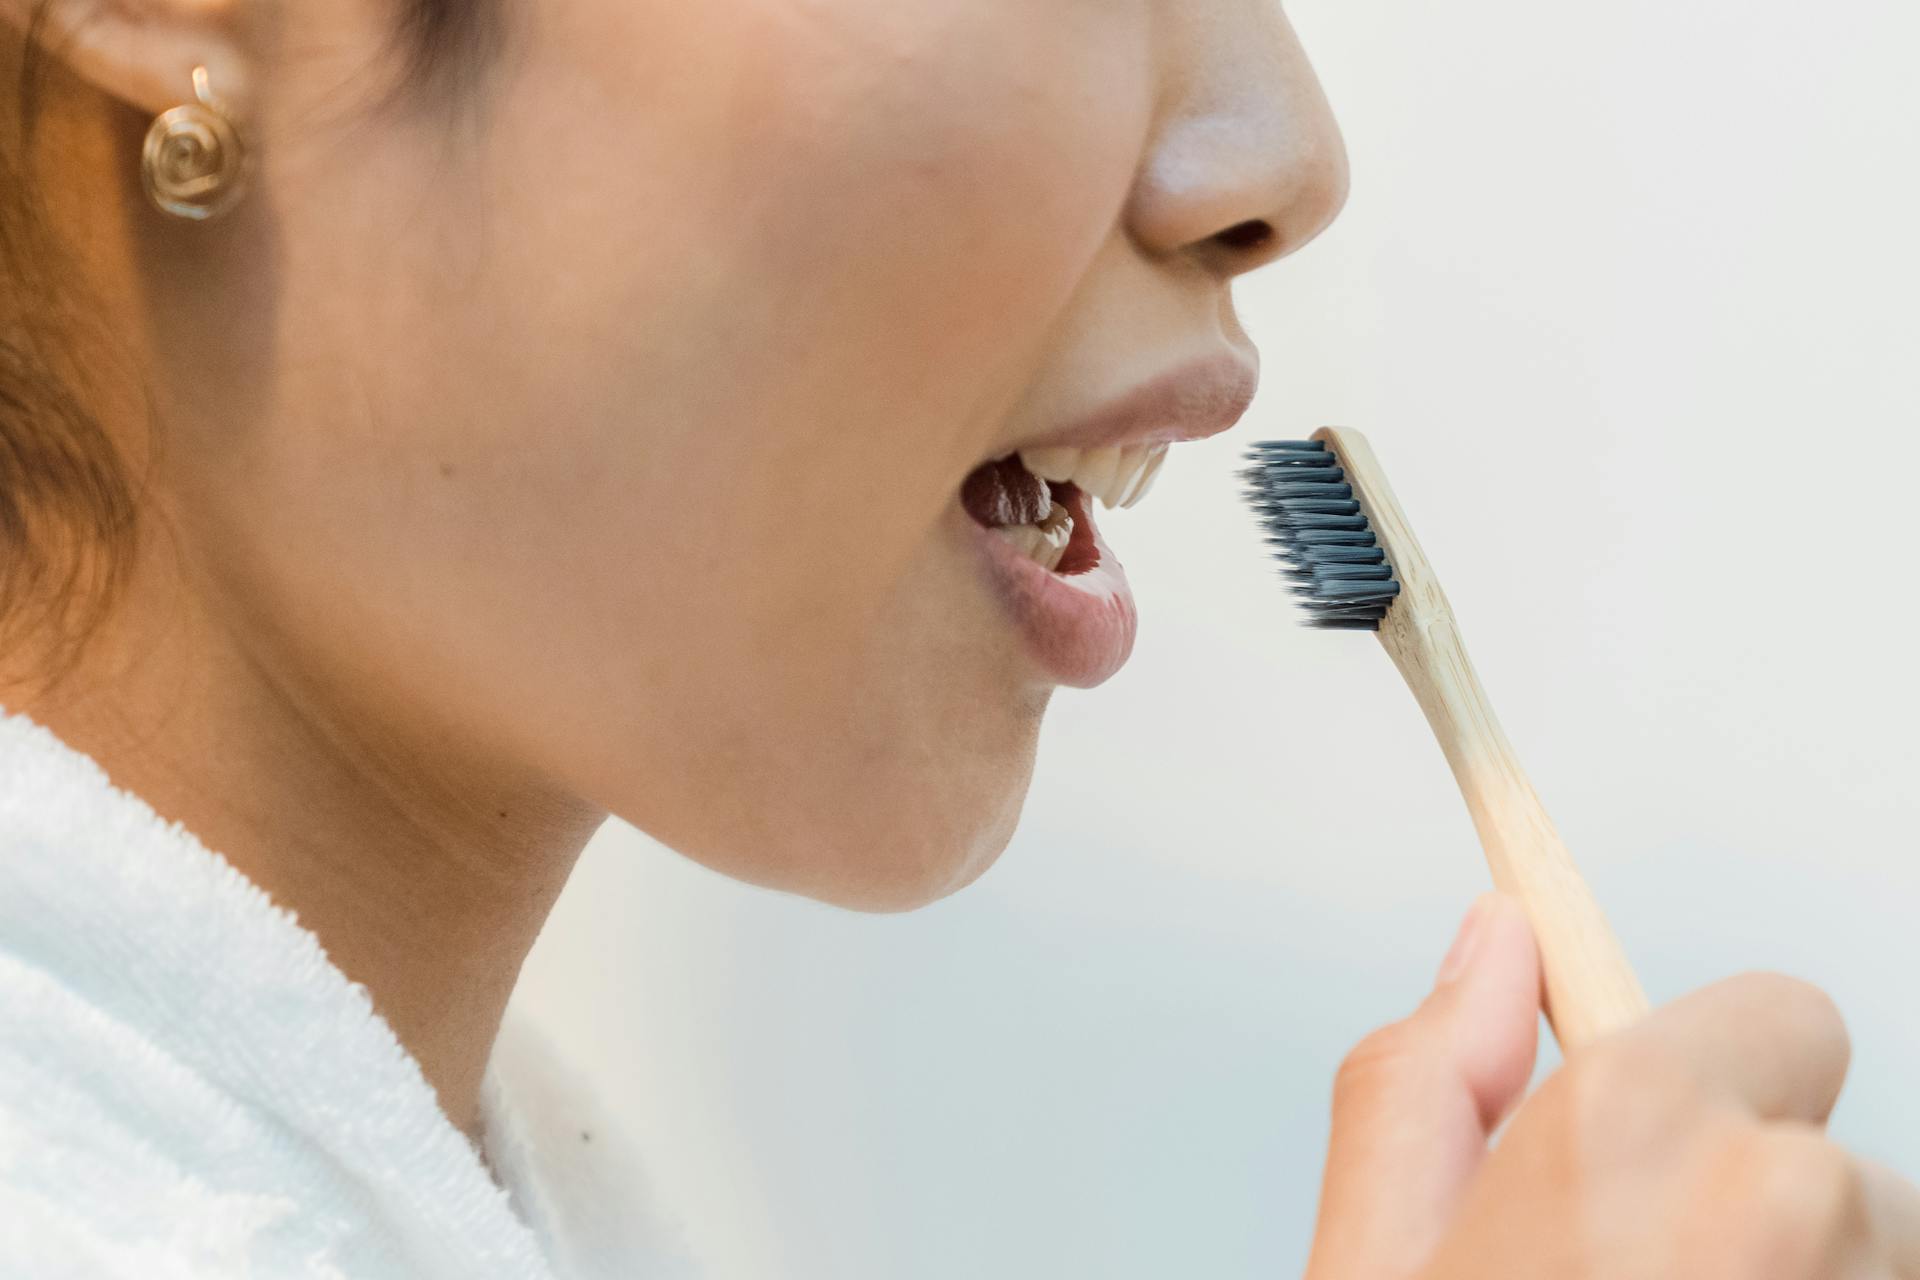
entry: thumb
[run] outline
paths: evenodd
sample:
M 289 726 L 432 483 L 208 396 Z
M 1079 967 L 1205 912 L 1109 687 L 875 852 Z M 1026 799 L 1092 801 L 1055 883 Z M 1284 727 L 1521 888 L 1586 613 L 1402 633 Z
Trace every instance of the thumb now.
M 1431 991 L 1413 1015 L 1370 1034 L 1345 1058 L 1335 1082 L 1331 1138 L 1308 1280 L 1397 1280 L 1417 1274 L 1437 1246 L 1471 1177 L 1485 1156 L 1489 1136 L 1526 1089 L 1536 1053 L 1541 983 L 1538 955 L 1525 913 L 1511 898 L 1491 893 L 1475 901 Z

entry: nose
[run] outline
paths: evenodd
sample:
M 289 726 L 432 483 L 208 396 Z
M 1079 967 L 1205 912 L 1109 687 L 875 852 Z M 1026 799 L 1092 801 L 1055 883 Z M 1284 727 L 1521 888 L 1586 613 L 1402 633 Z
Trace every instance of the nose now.
M 1159 7 L 1166 26 L 1159 48 L 1165 75 L 1163 99 L 1125 218 L 1132 238 L 1151 256 L 1188 258 L 1225 279 L 1249 271 L 1302 247 L 1332 222 L 1348 193 L 1348 167 L 1343 139 L 1308 59 L 1275 0 L 1167 0 Z

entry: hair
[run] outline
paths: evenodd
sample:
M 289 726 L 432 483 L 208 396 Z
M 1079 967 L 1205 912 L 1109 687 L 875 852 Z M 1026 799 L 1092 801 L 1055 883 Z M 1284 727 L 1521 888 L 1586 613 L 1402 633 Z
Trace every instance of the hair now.
M 17 80 L 11 109 L 0 105 L 0 683 L 32 676 L 11 666 L 29 644 L 38 675 L 50 686 L 68 674 L 126 586 L 140 537 L 138 481 L 111 433 L 90 408 L 82 391 L 96 362 L 82 353 L 111 347 L 70 286 L 64 247 L 52 230 L 34 174 L 33 142 L 53 53 L 47 42 L 55 0 L 37 0 L 25 31 L 17 36 L 0 26 L 0 74 Z M 455 100 L 470 88 L 500 43 L 498 0 L 397 0 L 392 51 L 404 71 L 394 94 L 419 100 Z

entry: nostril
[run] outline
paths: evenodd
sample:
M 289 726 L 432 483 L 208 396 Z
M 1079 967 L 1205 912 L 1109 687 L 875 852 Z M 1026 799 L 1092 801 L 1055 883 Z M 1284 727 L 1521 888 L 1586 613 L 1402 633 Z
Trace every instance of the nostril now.
M 1265 249 L 1273 240 L 1276 234 L 1272 225 L 1264 219 L 1251 219 L 1237 224 L 1217 233 L 1212 239 L 1226 249 L 1244 253 Z

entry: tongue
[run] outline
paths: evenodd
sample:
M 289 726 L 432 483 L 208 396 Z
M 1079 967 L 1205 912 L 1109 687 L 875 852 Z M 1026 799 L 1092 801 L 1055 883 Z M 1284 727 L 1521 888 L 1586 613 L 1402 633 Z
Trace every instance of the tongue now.
M 1035 523 L 1047 515 L 1052 501 L 1048 483 L 1026 470 L 1017 454 L 982 465 L 969 475 L 963 485 L 961 496 L 963 506 L 976 521 L 990 527 Z

